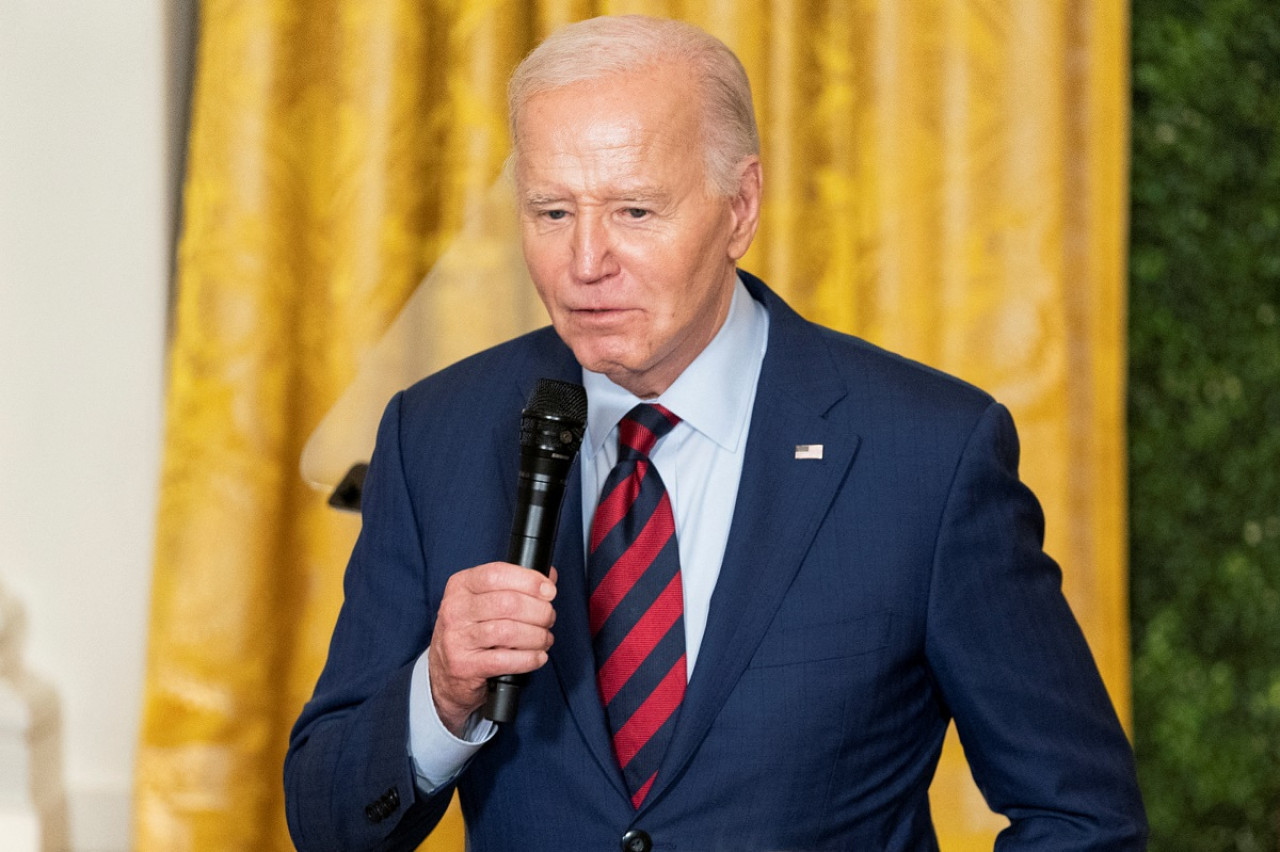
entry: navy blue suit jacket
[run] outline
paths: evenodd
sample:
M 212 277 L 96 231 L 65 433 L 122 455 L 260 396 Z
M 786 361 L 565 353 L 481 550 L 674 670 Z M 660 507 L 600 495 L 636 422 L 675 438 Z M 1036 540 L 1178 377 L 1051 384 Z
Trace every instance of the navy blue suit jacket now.
M 639 811 L 633 810 L 614 760 L 596 686 L 586 615 L 579 475 L 571 475 L 555 556 L 560 578 L 551 662 L 530 677 L 517 720 L 481 750 L 457 781 L 471 850 L 613 850 L 628 829 L 645 829 L 660 850 L 935 850 L 927 793 L 948 724 L 954 718 L 976 780 L 990 805 L 1012 819 L 997 848 L 1008 850 L 1144 849 L 1146 828 L 1130 751 L 1085 642 L 1060 590 L 1060 571 L 1042 551 L 1041 509 L 1017 476 L 1018 444 L 1010 417 L 992 398 L 964 383 L 801 319 L 755 278 L 742 276 L 770 313 L 770 329 L 733 524 L 697 665 L 656 782 Z M 502 557 L 506 550 L 517 480 L 519 411 L 541 376 L 580 382 L 580 368 L 552 330 L 544 329 L 467 359 L 397 395 L 386 411 L 366 484 L 363 529 L 346 574 L 346 598 L 317 690 L 294 729 L 285 771 L 289 825 L 302 850 L 411 849 L 440 818 L 453 788 L 426 797 L 416 791 L 407 747 L 410 670 L 429 641 L 445 582 L 452 572 Z M 799 444 L 822 444 L 822 459 L 795 459 Z

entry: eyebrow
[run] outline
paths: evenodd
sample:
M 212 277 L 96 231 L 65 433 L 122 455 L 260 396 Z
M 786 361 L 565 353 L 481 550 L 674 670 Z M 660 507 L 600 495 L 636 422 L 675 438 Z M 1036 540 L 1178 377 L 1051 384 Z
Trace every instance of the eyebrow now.
M 609 199 L 626 203 L 635 203 L 653 205 L 661 204 L 669 198 L 669 193 L 656 187 L 646 186 L 637 186 L 627 188 Z M 522 201 L 525 205 L 533 207 L 565 203 L 569 200 L 567 195 L 535 191 L 531 191 L 524 194 Z
M 620 195 L 618 200 L 625 202 L 632 202 L 644 204 L 650 206 L 658 206 L 669 198 L 669 193 L 655 188 L 638 187 Z
M 523 199 L 524 203 L 529 206 L 540 206 L 550 204 L 560 203 L 565 199 L 561 196 L 548 193 L 531 192 L 526 194 Z

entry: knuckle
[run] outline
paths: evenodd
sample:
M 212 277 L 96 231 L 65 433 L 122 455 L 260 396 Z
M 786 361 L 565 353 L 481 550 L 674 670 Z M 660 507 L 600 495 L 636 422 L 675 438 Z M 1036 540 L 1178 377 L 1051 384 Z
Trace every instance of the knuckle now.
M 490 621 L 479 625 L 477 632 L 480 647 L 492 648 L 504 646 L 509 642 L 509 630 L 505 622 L 497 621 Z
M 504 618 L 517 618 L 521 615 L 522 605 L 522 598 L 518 593 L 502 590 L 492 594 L 493 613 L 497 616 Z

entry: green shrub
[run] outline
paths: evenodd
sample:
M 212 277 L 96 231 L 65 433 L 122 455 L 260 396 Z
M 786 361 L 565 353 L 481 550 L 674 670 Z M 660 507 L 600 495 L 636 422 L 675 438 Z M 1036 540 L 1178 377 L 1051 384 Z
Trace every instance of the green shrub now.
M 1152 850 L 1280 850 L 1280 3 L 1275 0 L 1136 0 L 1133 4 L 1133 139 L 1130 285 L 1130 496 L 1135 735 L 1139 770 L 1152 824 Z

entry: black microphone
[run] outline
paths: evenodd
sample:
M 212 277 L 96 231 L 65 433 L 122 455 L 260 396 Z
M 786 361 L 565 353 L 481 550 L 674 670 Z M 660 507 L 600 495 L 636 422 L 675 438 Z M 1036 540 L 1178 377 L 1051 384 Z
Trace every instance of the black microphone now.
M 549 574 L 561 505 L 569 472 L 582 442 L 587 416 L 587 396 L 584 388 L 579 384 L 543 378 L 539 381 L 521 414 L 521 459 L 515 511 L 506 561 Z M 520 690 L 527 679 L 526 674 L 489 677 L 483 717 L 502 724 L 513 721 L 517 712 Z

